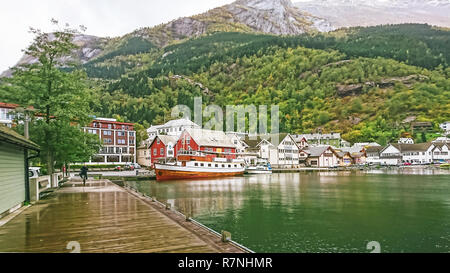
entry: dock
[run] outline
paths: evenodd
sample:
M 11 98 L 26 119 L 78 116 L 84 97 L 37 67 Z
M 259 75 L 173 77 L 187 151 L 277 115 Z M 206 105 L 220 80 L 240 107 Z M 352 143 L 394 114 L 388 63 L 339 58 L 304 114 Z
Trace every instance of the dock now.
M 82 253 L 246 253 L 245 249 L 229 242 L 223 242 L 219 236 L 205 228 L 188 221 L 172 210 L 168 210 L 157 203 L 127 189 L 122 188 L 108 180 L 89 180 L 84 188 L 81 181 L 71 179 L 60 188 L 44 199 L 29 207 L 0 227 L 0 252 L 39 253 L 70 253 L 79 246 L 78 251 Z

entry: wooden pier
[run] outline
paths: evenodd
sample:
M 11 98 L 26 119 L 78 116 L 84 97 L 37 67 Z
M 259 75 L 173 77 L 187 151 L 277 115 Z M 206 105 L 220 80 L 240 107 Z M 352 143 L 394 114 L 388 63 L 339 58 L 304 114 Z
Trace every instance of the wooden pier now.
M 245 253 L 245 250 L 233 244 L 222 242 L 220 237 L 204 228 L 187 221 L 177 213 L 163 208 L 158 204 L 118 186 L 107 180 L 88 181 L 86 187 L 82 187 L 82 182 L 71 180 L 45 199 L 38 202 L 18 215 L 7 223 L 0 227 L 0 252 L 67 253 L 72 251 L 68 244 L 79 244 L 81 253 Z

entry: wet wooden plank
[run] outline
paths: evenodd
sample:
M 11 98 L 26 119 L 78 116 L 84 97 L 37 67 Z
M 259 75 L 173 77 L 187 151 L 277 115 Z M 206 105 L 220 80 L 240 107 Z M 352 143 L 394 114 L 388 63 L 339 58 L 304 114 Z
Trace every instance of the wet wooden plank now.
M 176 222 L 162 212 L 143 201 L 134 195 L 106 180 L 94 183 L 90 183 L 84 188 L 77 182 L 69 182 L 47 199 L 28 209 L 0 228 L 0 252 L 34 252 L 57 253 L 71 252 L 65 248 L 70 241 L 80 242 L 81 252 L 90 253 L 106 252 L 111 253 L 149 253 L 153 252 L 164 253 L 203 253 L 226 252 L 228 248 L 218 247 L 209 239 L 203 240 L 197 230 L 190 230 Z M 241 252 L 235 248 L 230 247 L 230 252 Z

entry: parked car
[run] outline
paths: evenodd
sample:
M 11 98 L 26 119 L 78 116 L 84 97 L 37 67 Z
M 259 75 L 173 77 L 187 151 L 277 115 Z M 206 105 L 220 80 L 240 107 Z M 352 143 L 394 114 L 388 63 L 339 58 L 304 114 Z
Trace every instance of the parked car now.
M 42 168 L 38 167 L 29 167 L 29 178 L 38 178 L 40 175 L 40 169 Z
M 123 171 L 124 170 L 122 166 L 117 166 L 113 169 L 116 171 Z
M 135 168 L 133 169 L 141 169 L 142 167 L 137 163 L 133 163 L 129 165 L 131 165 Z
M 125 165 L 124 169 L 126 170 L 133 171 L 135 168 L 135 166 L 131 164 L 126 164 L 128 165 Z
M 406 162 L 402 165 L 407 166 L 411 166 L 412 164 L 408 162 Z

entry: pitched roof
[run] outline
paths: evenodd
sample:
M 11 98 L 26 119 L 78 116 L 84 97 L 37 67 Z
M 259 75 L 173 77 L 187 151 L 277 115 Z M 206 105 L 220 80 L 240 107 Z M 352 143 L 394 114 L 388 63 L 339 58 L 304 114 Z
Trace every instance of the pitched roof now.
M 390 144 L 399 150 L 401 152 L 410 152 L 419 151 L 423 152 L 428 150 L 433 144 L 431 143 L 422 143 L 418 144 Z
M 319 157 L 329 149 L 332 149 L 331 146 L 315 146 L 313 147 L 309 147 L 302 150 L 304 152 L 308 154 L 309 154 L 310 157 Z
M 19 134 L 13 130 L 4 125 L 0 125 L 0 140 L 24 147 L 30 149 L 37 151 L 41 150 L 40 149 L 38 145 L 31 141 L 26 139 L 25 137 Z
M 148 132 L 156 131 L 162 128 L 169 128 L 185 126 L 185 127 L 200 128 L 200 126 L 188 119 L 175 119 L 177 120 L 172 120 L 162 125 L 155 125 L 150 127 L 147 131 Z
M 164 135 L 158 135 L 150 142 L 149 147 L 153 145 L 154 142 L 158 139 L 160 139 L 163 143 L 163 144 L 167 146 L 169 142 L 171 142 L 175 145 L 178 140 L 176 137 Z
M 264 140 L 268 141 L 270 143 L 275 146 L 277 146 L 290 134 L 286 133 L 280 133 L 278 134 L 269 134 L 254 136 L 246 136 L 244 140 L 243 141 L 251 148 L 255 148 Z M 294 139 L 292 137 L 293 142 L 296 143 Z
M 370 146 L 365 149 L 366 151 L 366 153 L 379 153 L 385 148 L 382 146 Z
M 185 130 L 193 139 L 199 146 L 216 147 L 220 147 L 235 148 L 235 146 L 232 141 L 233 140 L 222 131 L 217 131 L 201 129 L 187 128 Z
M 160 135 L 156 137 L 158 138 L 166 145 L 170 142 L 174 143 L 174 144 L 176 143 L 178 139 L 176 137 L 164 135 Z
M 433 143 L 433 144 L 437 149 L 442 150 L 443 147 L 446 146 L 450 149 L 450 145 L 449 143 L 445 143 L 441 142 L 442 143 Z
M 17 108 L 19 106 L 18 104 L 14 104 L 8 103 L 0 102 L 0 108 L 4 108 L 13 109 Z

